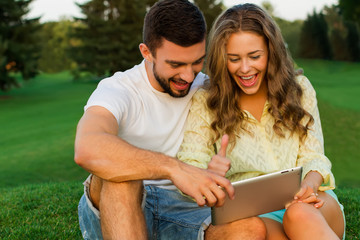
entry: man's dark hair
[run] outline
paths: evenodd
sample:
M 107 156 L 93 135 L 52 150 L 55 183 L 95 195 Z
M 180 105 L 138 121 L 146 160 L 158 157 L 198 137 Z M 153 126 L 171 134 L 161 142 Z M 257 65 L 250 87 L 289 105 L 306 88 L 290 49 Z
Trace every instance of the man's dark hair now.
M 206 36 L 206 24 L 202 13 L 198 7 L 186 0 L 161 0 L 153 5 L 145 17 L 143 29 L 143 41 L 147 46 L 153 55 L 155 56 L 155 50 L 161 46 L 163 38 L 182 47 L 187 47 L 202 42 Z

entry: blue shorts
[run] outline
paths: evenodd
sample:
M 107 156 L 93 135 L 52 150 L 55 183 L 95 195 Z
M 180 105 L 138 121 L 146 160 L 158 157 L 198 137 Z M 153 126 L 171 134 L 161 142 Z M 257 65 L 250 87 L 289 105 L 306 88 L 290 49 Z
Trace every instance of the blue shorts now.
M 183 195 L 178 191 L 169 190 L 149 185 L 145 187 L 147 196 L 146 195 L 145 214 L 149 235 L 149 239 L 180 239 L 189 240 L 204 239 L 204 232 L 211 222 L 211 209 L 208 207 L 200 207 L 191 199 Z
M 211 222 L 211 211 L 209 207 L 199 207 L 197 203 L 186 197 L 177 191 L 163 189 L 153 186 L 145 186 L 145 190 L 144 195 L 146 199 L 143 203 L 143 210 L 146 220 L 149 239 L 173 239 L 179 240 L 204 239 L 204 231 Z M 83 238 L 91 240 L 99 239 L 103 239 L 100 224 L 100 216 L 99 212 L 93 205 L 89 197 L 89 191 L 90 177 L 84 183 L 84 194 L 81 198 L 78 206 L 79 222 Z

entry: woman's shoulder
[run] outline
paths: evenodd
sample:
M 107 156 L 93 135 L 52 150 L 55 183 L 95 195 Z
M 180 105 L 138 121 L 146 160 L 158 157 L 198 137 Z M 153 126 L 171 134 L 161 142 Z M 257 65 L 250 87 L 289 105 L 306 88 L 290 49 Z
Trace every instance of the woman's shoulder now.
M 208 92 L 207 90 L 203 88 L 199 88 L 195 94 L 193 96 L 193 103 L 196 102 L 202 103 L 207 101 L 206 100 L 208 96 Z
M 206 118 L 210 116 L 211 115 L 211 111 L 209 109 L 207 105 L 207 99 L 209 94 L 207 89 L 201 88 L 193 95 L 192 100 L 192 105 L 190 111 L 195 113 L 204 117 L 207 116 Z
M 306 96 L 312 95 L 316 95 L 315 90 L 311 82 L 306 76 L 302 75 L 298 75 L 296 78 L 297 83 L 299 84 L 303 91 L 303 94 Z

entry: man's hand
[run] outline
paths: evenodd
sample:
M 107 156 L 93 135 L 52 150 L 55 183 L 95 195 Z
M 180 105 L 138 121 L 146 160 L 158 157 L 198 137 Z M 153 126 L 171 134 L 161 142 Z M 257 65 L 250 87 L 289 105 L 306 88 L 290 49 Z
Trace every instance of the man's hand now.
M 230 200 L 234 198 L 234 189 L 229 180 L 210 171 L 192 166 L 185 163 L 179 161 L 178 164 L 179 168 L 173 170 L 170 178 L 175 185 L 184 193 L 194 198 L 199 206 L 204 206 L 205 204 L 210 207 L 215 206 L 219 207 L 223 205 L 226 197 L 226 191 L 229 196 Z
M 224 177 L 231 166 L 231 161 L 227 158 L 226 157 L 226 152 L 229 140 L 229 138 L 227 134 L 226 134 L 222 137 L 221 142 L 221 146 L 217 155 L 213 156 L 211 160 L 208 165 L 208 170 L 217 174 Z

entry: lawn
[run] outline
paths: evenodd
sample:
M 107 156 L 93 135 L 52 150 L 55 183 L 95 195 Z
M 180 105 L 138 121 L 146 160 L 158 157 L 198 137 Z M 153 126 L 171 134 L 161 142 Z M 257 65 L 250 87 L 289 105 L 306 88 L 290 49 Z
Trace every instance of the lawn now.
M 312 83 L 317 93 L 325 143 L 325 153 L 333 163 L 333 171 L 338 186 L 348 186 L 360 188 L 360 141 L 359 143 L 360 135 L 360 63 L 355 63 L 337 62 L 318 60 L 297 60 L 297 64 L 304 68 L 305 74 Z
M 97 84 L 91 83 L 74 83 L 67 72 L 51 75 L 43 74 L 28 82 L 24 82 L 22 88 L 5 93 L 0 93 L 0 153 L 0 203 L 2 207 L 0 211 L 0 239 L 81 239 L 77 221 L 77 203 L 82 193 L 82 187 L 81 183 L 88 174 L 73 162 L 73 147 L 76 125 L 83 112 L 83 106 Z M 333 163 L 333 169 L 338 187 L 336 191 L 340 199 L 344 203 L 348 222 L 347 239 L 359 239 L 360 225 L 360 161 L 359 140 L 360 134 L 360 64 L 311 60 L 300 60 L 296 63 L 305 69 L 305 74 L 311 81 L 317 92 L 325 140 L 325 149 L 327 155 Z
M 29 82 L 25 82 L 23 88 L 13 90 L 7 93 L 0 94 L 0 137 L 0 187 L 10 187 L 32 183 L 55 182 L 77 180 L 82 180 L 86 174 L 83 170 L 74 163 L 73 158 L 73 148 L 76 125 L 83 112 L 83 106 L 92 91 L 97 85 L 89 83 L 73 83 L 69 74 L 65 72 L 64 73 L 52 75 L 43 74 Z

